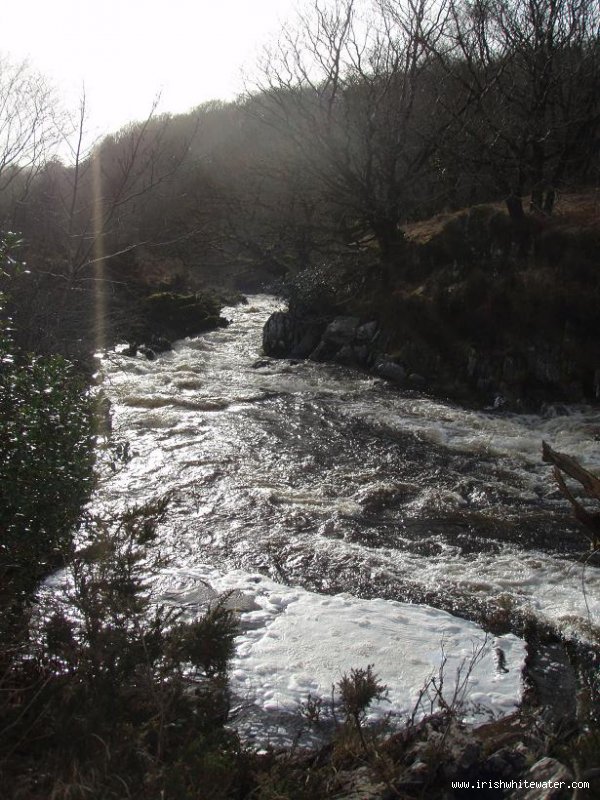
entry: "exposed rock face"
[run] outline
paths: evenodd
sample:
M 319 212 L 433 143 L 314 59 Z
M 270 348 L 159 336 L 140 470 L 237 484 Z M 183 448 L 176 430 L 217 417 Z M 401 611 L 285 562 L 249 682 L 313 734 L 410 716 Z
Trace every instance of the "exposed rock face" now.
M 288 312 L 276 312 L 269 319 L 263 328 L 263 350 L 266 355 L 278 357 L 310 359 L 316 361 L 333 361 L 341 364 L 367 367 L 372 365 L 381 355 L 376 347 L 379 334 L 378 323 L 370 320 L 362 325 L 358 317 L 344 316 L 336 317 L 328 322 L 303 319 Z M 403 369 L 400 365 L 389 363 L 389 375 L 381 375 L 397 382 Z
M 406 369 L 401 365 L 391 361 L 381 361 L 376 364 L 375 369 L 376 372 L 379 376 L 392 382 L 400 385 L 404 384 L 406 380 Z
M 354 341 L 356 333 L 360 320 L 354 317 L 337 317 L 326 327 L 322 338 L 324 342 L 337 347 L 350 344 Z
M 275 312 L 267 321 L 263 329 L 263 350 L 266 355 L 276 357 L 307 358 L 319 344 L 325 323 L 302 320 L 288 312 Z
M 549 397 L 569 402 L 582 400 L 585 394 L 581 371 L 565 354 L 564 349 L 544 343 L 525 343 L 524 347 L 496 352 L 484 346 L 457 347 L 443 359 L 435 345 L 420 338 L 408 339 L 389 356 L 384 350 L 384 338 L 376 320 L 362 322 L 358 317 L 340 316 L 327 321 L 306 319 L 288 312 L 277 312 L 268 319 L 263 331 L 263 351 L 268 356 L 330 362 L 372 370 L 376 375 L 396 385 L 419 390 L 430 389 L 459 397 L 475 396 L 488 403 L 501 394 L 507 407 L 521 407 L 521 403 L 537 405 Z M 589 375 L 590 391 L 600 398 L 600 369 Z

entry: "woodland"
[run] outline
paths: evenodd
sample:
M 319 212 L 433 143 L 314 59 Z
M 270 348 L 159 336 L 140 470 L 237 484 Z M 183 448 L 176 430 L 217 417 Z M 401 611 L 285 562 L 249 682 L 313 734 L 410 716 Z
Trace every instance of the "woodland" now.
M 459 797 L 445 779 L 474 742 L 451 706 L 391 737 L 366 729 L 363 712 L 384 690 L 373 673 L 354 669 L 339 685 L 341 728 L 330 750 L 310 753 L 250 752 L 227 725 L 227 669 L 236 629 L 235 616 L 220 602 L 194 622 L 148 601 L 145 578 L 156 568 L 149 550 L 169 498 L 109 519 L 93 515 L 87 506 L 100 470 L 113 469 L 125 455 L 110 435 L 110 410 L 93 384 L 94 354 L 124 343 L 154 358 L 175 339 L 225 324 L 220 309 L 256 291 L 286 298 L 294 323 L 325 326 L 341 315 L 379 322 L 386 358 L 442 395 L 484 405 L 500 395 L 515 408 L 537 407 L 546 399 L 595 402 L 600 398 L 600 339 L 596 322 L 600 290 L 600 8 L 596 0 L 356 0 L 315 1 L 266 48 L 245 93 L 233 102 L 214 100 L 178 116 L 149 109 L 147 117 L 89 144 L 86 94 L 75 111 L 62 108 L 51 85 L 30 66 L 0 58 L 0 790 L 8 798 L 253 798 L 265 800 L 360 796 L 341 793 L 339 773 L 368 769 L 379 792 L 360 797 Z M 575 730 L 546 733 L 532 710 L 523 716 L 528 757 L 557 756 L 578 774 L 598 775 L 598 686 L 589 684 L 585 716 Z M 501 726 L 476 741 L 477 755 L 456 774 L 476 776 L 483 760 L 512 733 Z M 69 610 L 48 600 L 40 582 L 60 567 L 70 571 Z M 424 779 L 406 779 L 406 768 L 430 747 Z M 576 463 L 548 450 L 547 458 L 581 480 Z M 597 548 L 597 521 L 584 520 Z

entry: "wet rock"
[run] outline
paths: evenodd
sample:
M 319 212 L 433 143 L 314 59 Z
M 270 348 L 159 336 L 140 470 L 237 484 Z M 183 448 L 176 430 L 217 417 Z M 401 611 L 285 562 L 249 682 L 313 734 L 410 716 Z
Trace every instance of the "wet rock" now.
M 569 410 L 565 405 L 557 403 L 542 403 L 539 411 L 540 415 L 549 418 L 554 418 L 569 415 Z
M 355 317 L 337 317 L 326 327 L 322 337 L 323 341 L 327 344 L 342 347 L 343 345 L 352 344 L 360 321 Z
M 156 354 L 161 354 L 161 353 L 170 351 L 173 349 L 172 344 L 170 340 L 163 336 L 157 335 L 153 335 L 149 341 L 149 345 Z
M 566 800 L 572 796 L 571 791 L 568 787 L 573 779 L 572 773 L 561 763 L 554 758 L 545 757 L 535 763 L 523 777 L 523 783 L 528 782 L 540 785 L 534 786 L 525 786 L 521 788 L 517 788 L 511 796 L 516 800 Z
M 287 312 L 276 312 L 269 317 L 263 329 L 263 350 L 266 356 L 280 357 L 307 358 L 321 338 L 322 325 L 303 320 Z
M 403 496 L 400 488 L 396 486 L 381 486 L 370 488 L 359 491 L 356 496 L 356 500 L 367 513 L 377 513 L 394 504 L 397 500 Z
M 378 323 L 375 321 L 371 321 L 358 326 L 355 333 L 355 341 L 360 344 L 370 344 L 376 340 L 378 333 Z
M 499 779 L 510 779 L 517 775 L 524 768 L 526 761 L 526 755 L 516 748 L 502 747 L 486 759 L 483 765 L 482 773 L 493 776 Z
M 344 345 L 337 353 L 335 357 L 336 362 L 347 365 L 351 365 L 356 363 L 356 359 L 354 349 L 349 345 Z
M 287 355 L 293 346 L 296 329 L 295 321 L 288 312 L 276 312 L 269 317 L 263 328 L 263 349 L 266 355 L 277 357 L 283 357 Z
M 298 358 L 303 359 L 311 357 L 313 352 L 320 346 L 324 323 L 298 317 L 288 311 L 276 311 L 267 321 L 263 329 L 263 351 L 265 355 L 277 358 Z
M 337 317 L 323 329 L 321 339 L 309 356 L 310 360 L 317 361 L 336 361 L 346 364 L 355 364 L 355 357 L 351 346 L 354 341 L 355 333 L 359 320 L 353 317 Z
M 406 379 L 406 371 L 403 366 L 391 361 L 381 361 L 376 364 L 375 369 L 376 374 L 385 379 L 397 384 L 403 384 Z
M 331 351 L 324 342 L 321 341 L 309 356 L 309 360 L 318 362 L 325 361 L 329 358 L 333 358 L 335 354 L 335 350 Z
M 307 359 L 319 343 L 322 331 L 322 325 L 318 324 L 308 324 L 298 343 L 293 346 L 289 354 L 291 358 Z M 300 334 L 300 328 L 298 328 L 297 335 Z
M 600 400 L 600 369 L 595 369 L 593 375 L 593 395 L 596 400 Z
M 145 345 L 140 345 L 137 350 L 138 352 L 146 357 L 146 359 L 152 361 L 156 359 L 157 355 L 153 349 Z
M 357 363 L 361 365 L 367 365 L 369 361 L 370 356 L 370 352 L 369 348 L 365 345 L 358 345 L 353 347 L 354 358 Z

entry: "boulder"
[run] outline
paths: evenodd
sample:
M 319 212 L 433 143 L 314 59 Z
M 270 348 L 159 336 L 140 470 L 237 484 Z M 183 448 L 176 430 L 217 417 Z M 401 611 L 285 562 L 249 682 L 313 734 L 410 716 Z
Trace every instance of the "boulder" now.
M 307 326 L 298 343 L 293 346 L 289 357 L 301 359 L 307 359 L 313 351 L 320 341 L 323 328 L 322 324 L 310 323 Z M 301 335 L 301 330 L 298 328 L 297 335 Z
M 288 312 L 275 312 L 268 319 L 263 329 L 263 351 L 266 355 L 274 357 L 288 357 L 302 359 L 308 358 L 320 342 L 324 325 L 320 323 L 300 318 Z
M 423 387 L 427 382 L 424 376 L 423 376 L 418 373 L 411 373 L 408 377 L 408 381 L 412 386 L 417 387 Z
M 365 344 L 361 344 L 353 347 L 354 356 L 354 360 L 360 365 L 364 366 L 368 365 L 369 359 L 371 354 L 369 349 Z
M 180 294 L 172 292 L 159 292 L 146 297 L 142 302 L 143 312 L 148 333 L 152 338 L 173 340 L 196 335 L 200 333 L 220 327 L 224 327 L 228 324 L 227 320 L 220 316 L 220 304 L 212 295 L 200 293 Z
M 375 321 L 371 321 L 358 326 L 355 333 L 355 341 L 359 344 L 368 344 L 373 342 L 377 338 L 378 332 L 378 323 Z
M 298 327 L 296 319 L 287 312 L 276 312 L 269 317 L 263 328 L 263 350 L 266 355 L 276 357 L 283 357 L 288 356 L 298 339 Z
M 517 789 L 511 796 L 517 800 L 566 800 L 573 796 L 569 787 L 573 778 L 572 773 L 560 762 L 553 758 L 545 757 L 535 763 L 523 777 L 523 781 L 533 785 Z
M 340 348 L 335 357 L 335 361 L 341 364 L 348 365 L 352 365 L 356 363 L 356 358 L 354 350 L 348 343 Z
M 353 343 L 360 320 L 355 317 L 337 317 L 326 327 L 322 337 L 325 344 L 341 347 L 344 345 L 349 345 Z
M 401 365 L 391 361 L 379 361 L 375 367 L 375 371 L 378 376 L 397 384 L 403 384 L 406 379 L 406 369 Z

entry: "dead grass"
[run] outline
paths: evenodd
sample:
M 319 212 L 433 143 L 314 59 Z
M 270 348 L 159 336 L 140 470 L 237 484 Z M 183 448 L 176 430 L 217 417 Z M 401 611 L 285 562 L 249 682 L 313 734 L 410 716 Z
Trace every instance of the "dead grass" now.
M 566 227 L 576 227 L 588 229 L 600 228 L 600 189 L 591 189 L 584 192 L 558 194 L 552 219 L 555 226 Z M 482 216 L 491 216 L 496 213 L 501 212 L 507 213 L 504 201 L 497 201 L 492 203 L 482 204 L 478 206 L 463 208 L 453 212 L 440 213 L 428 219 L 407 224 L 403 227 L 407 240 L 412 243 L 420 245 L 426 244 L 443 232 L 449 222 L 465 220 L 475 210 L 481 212 Z M 524 197 L 524 209 L 529 207 L 529 197 Z
M 463 208 L 453 212 L 445 212 L 434 216 L 428 219 L 416 222 L 410 223 L 403 227 L 407 240 L 412 243 L 420 245 L 426 244 L 443 232 L 450 221 L 460 221 L 467 218 L 474 208 L 479 210 L 484 214 L 492 215 L 505 210 L 505 206 L 503 202 L 496 202 L 472 207 Z
M 600 189 L 592 189 L 587 192 L 559 195 L 555 207 L 553 216 L 558 224 L 566 224 L 587 228 L 600 228 Z

